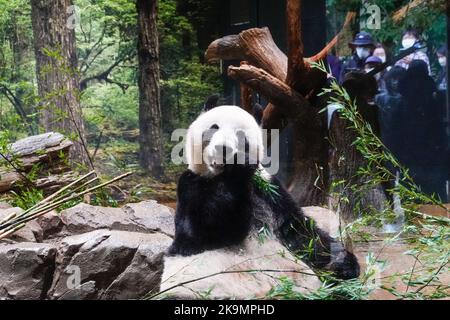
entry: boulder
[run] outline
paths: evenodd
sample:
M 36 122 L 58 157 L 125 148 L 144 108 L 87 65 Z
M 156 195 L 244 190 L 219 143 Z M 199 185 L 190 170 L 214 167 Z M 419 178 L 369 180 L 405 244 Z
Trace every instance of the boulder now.
M 138 248 L 133 259 L 130 264 L 119 277 L 117 277 L 105 291 L 102 295 L 100 299 L 114 300 L 133 299 L 142 298 L 149 294 L 158 292 L 163 270 L 163 252 L 159 253 L 153 248 L 153 244 L 149 243 L 150 244 L 141 244 Z
M 262 242 L 254 237 L 250 237 L 243 245 L 231 248 L 208 251 L 195 255 L 186 257 L 178 256 L 169 256 L 164 258 L 164 271 L 162 276 L 161 293 L 157 298 L 194 299 L 204 298 L 211 299 L 241 299 L 264 298 L 272 289 L 280 284 L 280 277 L 288 277 L 294 281 L 294 290 L 300 293 L 305 293 L 318 289 L 322 283 L 310 268 L 290 254 L 281 243 L 274 239 L 266 239 Z
M 131 203 L 124 206 L 122 210 L 129 214 L 131 220 L 136 224 L 141 226 L 147 230 L 151 230 L 159 232 L 173 237 L 174 233 L 174 210 L 166 206 L 162 205 L 153 200 L 136 203 Z
M 52 244 L 22 242 L 22 243 L 7 244 L 0 245 L 0 299 L 44 299 L 51 284 L 54 268 L 56 249 Z
M 36 219 L 36 221 L 41 228 L 42 230 L 43 239 L 47 239 L 52 238 L 56 236 L 60 233 L 64 226 L 64 225 L 60 216 L 56 211 L 51 211 Z
M 43 231 L 39 224 L 33 220 L 28 222 L 25 226 L 13 234 L 6 238 L 15 242 L 41 242 L 43 239 Z M 4 209 L 0 209 L 0 221 L 6 217 L 13 213 L 17 214 L 17 215 L 23 212 L 23 208 L 15 207 L 14 208 Z
M 173 216 L 172 209 L 159 204 L 155 201 L 146 201 L 141 203 L 129 204 L 122 208 L 100 207 L 82 203 L 61 212 L 60 216 L 64 225 L 63 231 L 68 234 L 79 234 L 101 229 L 117 230 L 148 233 L 160 232 L 172 236 L 174 232 Z
M 12 207 L 9 203 L 1 201 L 0 202 L 0 210 L 12 208 Z
M 162 268 L 162 259 L 157 257 L 170 245 L 172 240 L 165 235 L 157 233 L 143 233 L 122 231 L 98 230 L 82 234 L 68 237 L 61 240 L 56 259 L 56 268 L 52 286 L 49 292 L 49 298 L 54 299 L 72 298 L 86 296 L 86 291 L 79 286 L 92 280 L 95 286 L 94 292 L 88 294 L 89 299 L 99 298 L 105 293 L 104 297 L 110 299 L 128 298 L 133 299 L 140 298 L 144 294 L 159 286 L 159 278 Z

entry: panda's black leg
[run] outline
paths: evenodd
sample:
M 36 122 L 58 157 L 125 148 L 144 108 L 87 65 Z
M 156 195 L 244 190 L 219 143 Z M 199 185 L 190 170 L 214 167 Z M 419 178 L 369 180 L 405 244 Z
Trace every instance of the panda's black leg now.
M 167 252 L 170 255 L 178 255 L 187 256 L 196 254 L 200 253 L 204 251 L 204 249 L 199 243 L 199 242 L 192 238 L 182 236 L 178 235 L 173 242 L 169 248 Z
M 279 231 L 282 239 L 284 239 L 286 246 L 301 256 L 305 262 L 313 267 L 327 271 L 331 271 L 336 278 L 343 279 L 350 279 L 358 277 L 360 272 L 360 266 L 354 254 L 346 250 L 341 242 L 333 238 L 327 233 L 316 226 L 313 220 L 306 217 L 300 211 L 299 216 L 292 219 L 288 219 L 281 227 Z
M 277 235 L 290 250 L 299 254 L 307 264 L 315 268 L 323 269 L 327 271 L 332 271 L 337 278 L 344 279 L 355 278 L 359 276 L 360 268 L 356 257 L 350 252 L 346 251 L 342 243 L 331 237 L 329 234 L 317 227 L 313 220 L 304 215 L 290 195 L 283 187 L 277 179 L 273 178 L 272 183 L 278 186 L 278 195 L 276 199 L 270 201 L 275 216 L 274 219 L 276 222 L 275 231 Z

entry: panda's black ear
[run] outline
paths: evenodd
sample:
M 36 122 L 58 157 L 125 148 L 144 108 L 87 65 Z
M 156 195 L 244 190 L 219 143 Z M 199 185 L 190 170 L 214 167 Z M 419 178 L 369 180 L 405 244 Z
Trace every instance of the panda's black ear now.
M 218 106 L 218 101 L 220 97 L 218 94 L 213 94 L 207 98 L 205 103 L 203 107 L 203 111 L 208 111 Z
M 255 102 L 253 109 L 253 116 L 258 124 L 259 125 L 261 125 L 262 120 L 263 116 L 263 108 L 260 104 L 256 103 Z

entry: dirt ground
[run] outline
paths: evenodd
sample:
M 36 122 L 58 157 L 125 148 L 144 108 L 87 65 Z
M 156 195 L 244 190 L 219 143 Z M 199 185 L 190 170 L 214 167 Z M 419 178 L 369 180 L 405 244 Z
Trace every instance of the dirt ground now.
M 401 277 L 395 277 L 396 281 L 393 282 L 390 278 L 391 275 L 404 274 L 408 275 L 414 264 L 417 271 L 421 268 L 420 262 L 415 262 L 415 258 L 412 256 L 403 254 L 407 251 L 411 249 L 410 245 L 402 242 L 398 242 L 387 245 L 382 241 L 374 241 L 364 244 L 356 244 L 354 247 L 354 252 L 357 256 L 363 271 L 367 265 L 365 260 L 368 252 L 371 252 L 378 256 L 378 260 L 387 261 L 387 264 L 384 271 L 380 272 L 379 276 L 380 281 L 376 284 L 391 287 L 395 286 L 396 290 L 400 292 L 413 292 L 419 289 L 421 287 L 409 287 L 399 279 Z M 369 297 L 369 299 L 384 300 L 391 300 L 399 298 L 385 290 L 381 288 L 374 290 Z M 444 269 L 440 274 L 439 278 L 441 283 L 447 286 L 450 286 L 450 273 Z

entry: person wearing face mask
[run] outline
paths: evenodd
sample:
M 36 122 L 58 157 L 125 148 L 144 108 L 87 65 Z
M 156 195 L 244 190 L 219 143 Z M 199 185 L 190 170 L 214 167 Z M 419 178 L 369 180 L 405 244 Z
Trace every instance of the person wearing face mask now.
M 380 58 L 381 62 L 384 63 L 387 61 L 387 52 L 383 45 L 381 43 L 377 43 L 379 44 L 376 44 L 373 54 L 373 56 Z M 385 89 L 384 84 L 384 80 L 386 73 L 393 67 L 389 66 L 386 69 L 380 72 L 380 77 L 382 80 L 383 88 L 380 88 L 384 90 Z
M 439 64 L 441 68 L 441 69 L 437 78 L 437 80 L 438 90 L 441 91 L 445 92 L 447 89 L 448 80 L 447 79 L 447 50 L 446 46 L 441 46 L 437 51 L 437 55 Z
M 373 55 L 366 59 L 364 69 L 366 74 L 370 72 L 376 67 L 382 64 L 382 60 L 378 57 Z M 374 75 L 376 82 L 377 80 L 378 89 L 379 91 L 383 91 L 385 90 L 384 75 L 384 71 L 383 71 Z
M 355 37 L 349 44 L 353 51 L 353 55 L 345 60 L 339 78 L 340 83 L 342 83 L 344 79 L 346 74 L 352 71 L 364 71 L 364 67 L 366 59 L 372 55 L 374 48 L 374 42 L 372 37 L 369 33 L 365 32 L 359 32 Z
M 387 54 L 385 49 L 381 43 L 377 43 L 379 44 L 376 44 L 373 54 L 373 56 L 380 58 L 381 62 L 384 63 L 387 61 Z
M 420 50 L 418 50 L 413 53 L 396 62 L 396 65 L 403 67 L 407 70 L 410 64 L 413 60 L 422 60 L 427 64 L 428 70 L 429 75 L 431 75 L 431 71 L 429 59 L 426 53 Z M 411 48 L 416 42 L 420 40 L 420 33 L 415 29 L 407 29 L 402 36 L 402 49 L 400 50 L 405 50 Z

